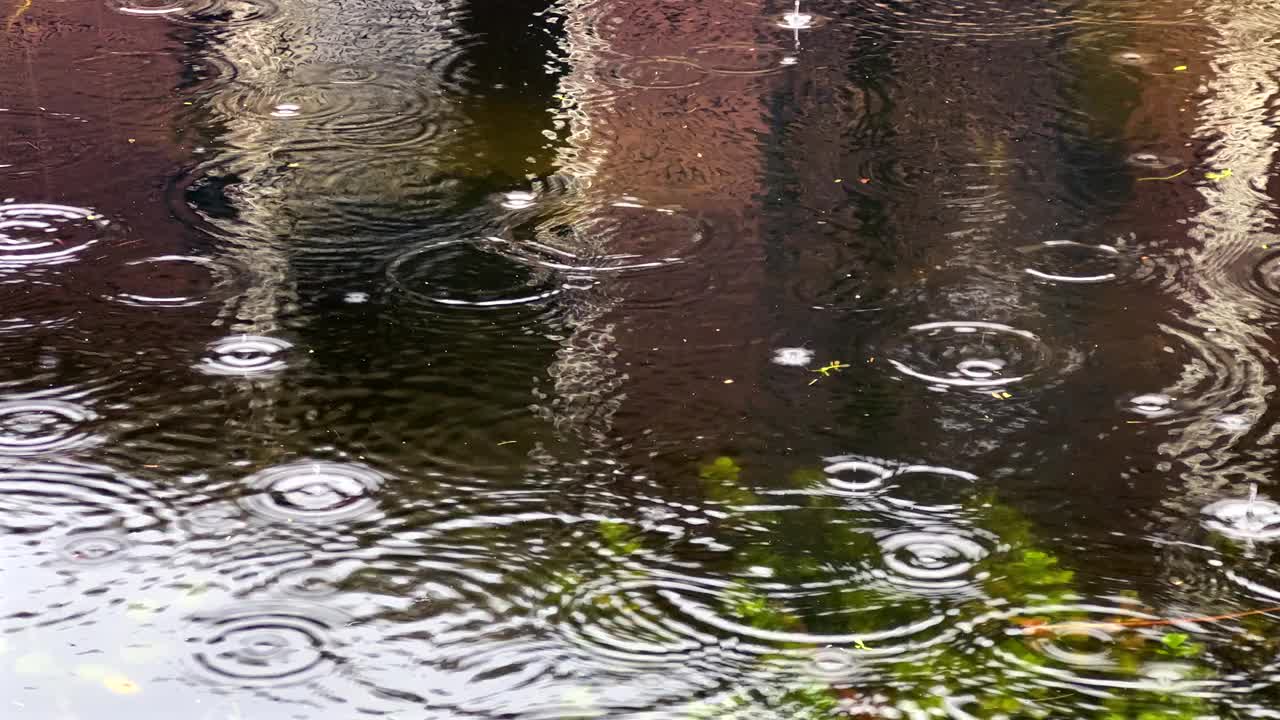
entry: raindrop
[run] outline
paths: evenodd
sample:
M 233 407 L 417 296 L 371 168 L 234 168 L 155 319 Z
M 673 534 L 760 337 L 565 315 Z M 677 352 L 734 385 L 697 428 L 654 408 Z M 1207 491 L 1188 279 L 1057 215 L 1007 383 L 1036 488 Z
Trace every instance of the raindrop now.
M 1151 60 L 1145 55 L 1135 51 L 1129 50 L 1115 53 L 1110 58 L 1117 64 L 1129 66 L 1140 66 L 1147 65 Z
M 1125 401 L 1124 408 L 1133 413 L 1152 419 L 1157 419 L 1176 415 L 1178 411 L 1173 398 L 1164 394 L 1152 393 L 1133 396 Z
M 1126 161 L 1131 165 L 1138 168 L 1148 170 L 1164 170 L 1180 163 L 1177 159 L 1159 155 L 1151 152 L 1138 152 L 1132 154 L 1127 157 Z
M 798 347 L 784 347 L 775 349 L 772 358 L 773 363 L 784 366 L 797 367 L 804 367 L 810 364 L 814 357 L 814 352 L 806 348 Z
M 1256 486 L 1251 486 L 1250 495 L 1246 498 L 1233 498 L 1220 500 L 1205 507 L 1202 512 L 1206 517 L 1204 524 L 1210 530 L 1237 540 L 1250 541 L 1270 541 L 1280 538 L 1280 504 L 1258 496 Z
M 225 338 L 210 344 L 208 348 L 208 356 L 204 358 L 196 365 L 197 369 L 207 374 L 222 376 L 252 376 L 269 374 L 280 371 L 286 367 L 285 355 L 292 345 L 282 340 L 258 336 L 242 335 Z
M 279 520 L 329 523 L 352 519 L 376 510 L 377 502 L 374 495 L 384 481 L 384 477 L 367 466 L 345 463 L 321 462 L 299 462 L 267 469 L 246 478 L 245 485 L 257 492 L 243 501 L 246 508 L 256 514 Z
M 892 471 L 880 465 L 860 460 L 844 460 L 824 467 L 827 484 L 838 492 L 856 494 L 871 492 L 883 488 L 886 480 L 892 476 Z

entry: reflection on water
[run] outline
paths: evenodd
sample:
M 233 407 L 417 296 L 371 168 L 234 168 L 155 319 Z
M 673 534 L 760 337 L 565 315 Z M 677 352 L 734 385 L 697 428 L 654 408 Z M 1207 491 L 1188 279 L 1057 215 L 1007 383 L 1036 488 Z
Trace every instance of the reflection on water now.
M 1279 12 L 1265 1 L 996 1 L 374 0 L 71 0 L 0 7 L 0 338 L 0 693 L 9 717 L 589 718 L 1271 718 L 1277 705 L 1275 444 L 1277 208 L 1273 170 Z

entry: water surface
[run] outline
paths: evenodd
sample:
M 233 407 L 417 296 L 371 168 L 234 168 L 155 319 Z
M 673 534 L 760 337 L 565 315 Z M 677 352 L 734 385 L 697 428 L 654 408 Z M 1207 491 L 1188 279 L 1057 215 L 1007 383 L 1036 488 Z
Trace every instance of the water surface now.
M 1274 165 L 1280 74 L 1280 9 L 1259 0 L 982 1 L 472 0 L 12 0 L 0 10 L 0 669 L 0 706 L 13 718 L 856 718 L 1275 718 L 1280 582 L 1269 556 L 1280 531 L 1275 485 L 1280 259 Z

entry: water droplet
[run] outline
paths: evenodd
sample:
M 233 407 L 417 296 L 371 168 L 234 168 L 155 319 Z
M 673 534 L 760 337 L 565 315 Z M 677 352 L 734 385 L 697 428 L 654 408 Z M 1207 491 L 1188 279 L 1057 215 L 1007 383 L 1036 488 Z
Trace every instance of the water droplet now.
M 1268 541 L 1280 539 L 1280 505 L 1270 500 L 1252 494 L 1246 498 L 1230 498 L 1217 501 L 1205 507 L 1202 512 L 1206 517 L 1204 524 L 1210 530 L 1231 538 L 1244 541 Z
M 197 369 L 207 374 L 222 376 L 249 376 L 266 375 L 283 370 L 286 366 L 285 356 L 292 345 L 282 340 L 258 336 L 242 335 L 225 338 L 210 344 L 208 348 L 208 356 L 204 358 L 196 365 Z
M 775 349 L 772 358 L 772 362 L 779 365 L 795 367 L 804 367 L 810 364 L 814 357 L 814 352 L 806 348 L 798 347 L 784 347 Z
M 383 476 L 368 467 L 355 464 L 324 462 L 299 462 L 266 469 L 245 479 L 246 486 L 258 492 L 244 500 L 245 507 L 256 514 L 275 519 L 327 523 L 349 520 L 376 510 L 377 501 L 374 495 L 384 481 Z
M 1131 397 L 1125 401 L 1124 406 L 1128 411 L 1151 419 L 1157 419 L 1176 415 L 1178 411 L 1174 399 L 1167 395 L 1156 393 L 1148 393 Z
M 831 464 L 824 468 L 827 484 L 834 489 L 843 493 L 861 494 L 881 489 L 893 473 L 890 469 L 873 463 L 860 460 L 845 460 Z
M 1126 159 L 1129 164 L 1135 167 L 1146 170 L 1164 170 L 1180 163 L 1176 158 L 1163 156 L 1150 152 L 1138 152 L 1130 155 Z
M 1132 66 L 1140 66 L 1147 65 L 1150 61 L 1149 57 L 1137 51 L 1128 50 L 1115 53 L 1111 56 L 1113 62 L 1121 65 Z

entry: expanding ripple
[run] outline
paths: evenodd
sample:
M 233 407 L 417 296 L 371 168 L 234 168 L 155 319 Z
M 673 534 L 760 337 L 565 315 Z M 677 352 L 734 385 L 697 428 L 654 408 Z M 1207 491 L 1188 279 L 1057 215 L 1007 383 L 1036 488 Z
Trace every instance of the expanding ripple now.
M 97 527 L 124 524 L 128 527 L 144 527 L 155 523 L 156 502 L 152 497 L 152 488 L 136 480 L 99 466 L 69 463 L 22 462 L 0 465 L 0 532 L 39 533 L 62 527 L 91 525 Z
M 786 67 L 787 51 L 782 47 L 766 44 L 744 43 L 725 43 L 699 46 L 689 49 L 689 57 L 708 72 L 716 75 L 739 76 L 763 75 L 779 72 Z
M 60 556 L 72 564 L 86 566 L 107 564 L 123 559 L 131 546 L 123 535 L 103 533 L 84 533 L 71 535 L 63 540 L 58 549 Z
M 500 310 L 504 308 L 540 303 L 556 296 L 563 290 L 555 283 L 556 273 L 531 265 L 511 243 L 495 238 L 479 241 L 451 240 L 430 241 L 401 255 L 392 262 L 388 269 L 389 278 L 414 301 L 446 307 Z
M 647 58 L 626 58 L 607 64 L 600 73 L 604 82 L 622 87 L 648 89 L 666 90 L 692 87 L 701 83 L 707 76 L 708 72 L 696 63 L 677 58 L 657 57 Z
M 258 376 L 267 375 L 281 371 L 287 366 L 285 355 L 293 346 L 288 342 L 273 338 L 245 335 L 228 337 L 208 345 L 209 355 L 201 360 L 195 367 L 200 371 L 210 375 L 223 376 Z
M 0 401 L 0 453 L 14 455 L 27 455 L 65 451 L 88 443 L 91 438 L 81 428 L 96 417 L 92 412 L 76 404 L 58 400 L 33 400 Z
M 385 479 L 370 468 L 361 465 L 327 462 L 298 462 L 264 470 L 246 478 L 245 484 L 257 493 L 243 500 L 247 510 L 266 517 L 290 521 L 297 520 L 320 523 L 331 523 L 356 518 L 376 510 L 378 503 L 374 496 Z
M 322 606 L 292 602 L 288 604 L 252 604 L 237 606 L 218 613 L 194 617 L 188 643 L 192 670 L 198 678 L 217 684 L 248 688 L 279 686 L 313 681 L 332 672 L 335 666 L 333 634 L 347 622 L 342 614 Z
M 894 585 L 922 594 L 969 593 L 978 591 L 975 583 L 986 575 L 976 572 L 975 566 L 992 552 L 995 542 L 993 538 L 960 528 L 940 527 L 927 527 L 922 529 L 885 533 L 879 540 L 885 566 L 888 571 L 887 580 Z
M 0 268 L 63 263 L 70 261 L 85 250 L 107 238 L 111 223 L 89 209 L 52 204 L 22 203 L 0 203 Z
M 105 299 L 133 307 L 148 308 L 166 308 L 189 307 L 227 300 L 243 292 L 247 285 L 247 272 L 241 266 L 225 261 L 193 256 L 164 255 L 125 262 L 112 272 L 103 274 L 102 283 L 106 286 L 99 294 Z M 166 295 L 156 295 L 154 289 L 165 289 Z
M 290 132 L 290 143 L 301 148 L 332 141 L 347 145 L 384 148 L 425 143 L 439 131 L 431 119 L 436 114 L 428 95 L 416 86 L 415 78 L 402 73 L 370 67 L 335 65 L 311 65 L 298 68 L 289 81 L 274 86 L 236 85 L 219 92 L 216 101 L 225 116 L 232 121 L 247 116 L 268 123 L 284 131 L 291 127 L 301 128 L 302 133 Z
M 624 196 L 587 214 L 563 219 L 543 220 L 514 228 L 511 235 L 519 242 L 513 250 L 529 257 L 530 263 L 571 274 L 620 273 L 646 271 L 686 262 L 707 251 L 710 229 L 678 208 L 652 205 L 632 196 Z
M 1046 345 L 1032 333 L 997 323 L 948 321 L 919 324 L 908 329 L 908 335 L 893 348 L 888 362 L 902 374 L 928 383 L 932 386 L 983 389 L 1010 386 L 1027 380 L 1048 368 L 1052 355 Z
M 140 17 L 160 17 L 179 24 L 197 26 L 229 27 L 257 23 L 270 19 L 279 13 L 279 8 L 274 0 L 108 0 L 108 4 L 120 13 Z
M 1071 241 L 1050 241 L 1018 248 L 1027 256 L 1028 266 L 1024 269 L 1025 273 L 1036 279 L 1057 283 L 1087 284 L 1108 282 L 1116 279 L 1123 270 L 1124 260 L 1118 248 L 1108 245 L 1093 245 Z

